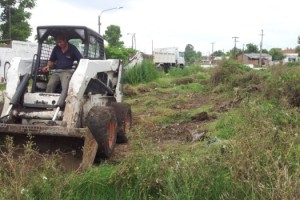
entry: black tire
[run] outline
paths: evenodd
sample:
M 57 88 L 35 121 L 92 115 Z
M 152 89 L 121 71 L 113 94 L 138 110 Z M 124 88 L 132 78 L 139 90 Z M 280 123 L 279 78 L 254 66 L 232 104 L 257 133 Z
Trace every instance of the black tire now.
M 109 107 L 94 106 L 89 112 L 87 118 L 87 125 L 97 142 L 99 146 L 98 148 L 97 157 L 99 156 L 105 158 L 109 158 L 112 154 L 113 153 L 116 142 L 117 134 L 117 121 L 114 109 L 115 108 Z
M 166 65 L 164 65 L 163 68 L 165 73 L 168 73 L 170 69 L 170 66 Z
M 128 104 L 122 103 L 118 103 L 114 102 L 110 104 L 114 109 L 116 114 L 118 126 L 117 133 L 117 143 L 126 143 L 128 142 L 127 135 L 132 125 L 132 117 L 131 106 Z
M 0 116 L 3 110 L 4 103 L 2 102 L 0 102 Z

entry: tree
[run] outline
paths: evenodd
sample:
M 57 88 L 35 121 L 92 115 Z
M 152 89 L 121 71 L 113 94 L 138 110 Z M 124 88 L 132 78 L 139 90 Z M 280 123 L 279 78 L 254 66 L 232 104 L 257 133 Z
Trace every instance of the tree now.
M 37 0 L 0 0 L 0 4 L 3 9 L 3 11 L 1 15 L 0 16 L 0 22 L 3 22 L 0 26 L 0 30 L 2 33 L 1 39 L 8 39 L 26 41 L 27 39 L 31 34 L 32 29 L 31 28 L 28 22 L 28 18 L 29 20 L 31 16 L 31 13 L 26 10 L 34 8 L 36 1 Z
M 202 55 L 202 53 L 201 52 L 197 52 L 194 50 L 194 46 L 190 44 L 187 44 L 185 48 L 185 55 L 184 55 L 186 63 L 191 64 L 193 64 L 197 59 L 201 59 Z
M 300 36 L 298 36 L 298 42 L 297 42 L 299 45 L 296 46 L 296 51 L 298 54 L 298 56 L 300 56 Z
M 250 43 L 248 44 L 246 44 L 246 51 L 245 49 L 244 53 L 258 53 L 259 51 L 257 45 Z
M 119 40 L 122 37 L 120 27 L 116 25 L 112 25 L 108 26 L 103 37 L 108 42 L 108 46 L 106 47 L 105 48 L 106 57 L 109 59 L 121 59 L 126 63 L 130 57 L 128 56 L 136 53 L 136 50 L 124 48 L 124 42 Z
M 232 49 L 228 52 L 227 53 L 228 56 L 231 56 L 229 57 L 233 59 L 237 59 L 237 57 L 243 53 L 241 49 L 233 47 L 235 48 Z
M 136 50 L 130 48 L 118 47 L 113 47 L 107 46 L 109 47 L 105 47 L 106 58 L 109 59 L 120 59 L 127 63 L 129 59 L 129 56 L 136 53 Z
M 299 54 L 297 55 L 300 56 L 300 45 L 297 45 L 295 49 L 297 50 L 295 51 Z
M 120 41 L 121 36 L 122 38 L 120 27 L 116 25 L 110 25 L 105 32 L 104 36 L 103 36 L 104 38 L 108 43 L 110 47 L 123 47 L 124 43 L 123 41 Z
M 275 61 L 279 61 L 285 58 L 285 55 L 282 53 L 280 48 L 273 48 L 271 49 L 270 49 L 269 53 L 272 57 L 272 60 Z
M 214 52 L 213 52 L 212 56 L 217 57 L 221 57 L 225 56 L 225 53 L 223 51 L 219 50 Z

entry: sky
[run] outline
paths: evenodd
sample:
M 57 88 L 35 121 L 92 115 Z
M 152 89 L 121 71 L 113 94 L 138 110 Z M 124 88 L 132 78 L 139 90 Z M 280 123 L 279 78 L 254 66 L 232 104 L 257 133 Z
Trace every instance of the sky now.
M 112 25 L 116 25 L 120 27 L 122 36 L 121 40 L 124 41 L 126 47 L 131 47 L 132 43 L 132 34 L 135 33 L 136 43 L 136 49 L 146 53 L 151 54 L 153 48 L 174 47 L 178 47 L 180 51 L 184 51 L 187 44 L 193 45 L 195 51 L 200 51 L 204 55 L 208 55 L 213 51 L 220 50 L 226 52 L 233 48 L 235 43 L 233 37 L 237 37 L 236 47 L 242 49 L 249 43 L 256 44 L 259 48 L 261 40 L 263 49 L 280 48 L 284 49 L 289 48 L 293 48 L 297 46 L 297 39 L 300 34 L 299 15 L 299 6 L 298 0 L 215 0 L 140 0 L 36 0 L 38 5 L 30 11 L 32 15 L 29 23 L 33 29 L 33 33 L 29 40 L 33 41 L 33 36 L 36 35 L 36 27 L 42 25 L 83 25 L 98 31 L 98 17 L 100 16 L 101 27 L 100 31 L 103 35 L 108 26 Z

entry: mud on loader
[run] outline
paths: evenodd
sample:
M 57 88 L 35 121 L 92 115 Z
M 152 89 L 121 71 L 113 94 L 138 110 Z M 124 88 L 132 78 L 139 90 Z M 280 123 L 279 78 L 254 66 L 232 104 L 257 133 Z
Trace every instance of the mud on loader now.
M 116 142 L 122 143 L 127 142 L 126 134 L 131 126 L 131 109 L 128 104 L 122 103 L 121 82 L 123 68 L 122 61 L 115 59 L 105 59 L 103 38 L 96 32 L 84 26 L 39 26 L 37 29 L 38 51 L 33 59 L 24 59 L 17 57 L 13 58 L 11 66 L 7 72 L 7 79 L 6 92 L 4 92 L 4 103 L 0 120 L 0 146 L 6 135 L 12 136 L 17 143 L 31 137 L 41 152 L 51 152 L 59 150 L 63 155 L 63 162 L 67 163 L 67 168 L 76 169 L 85 169 L 91 166 L 98 157 L 110 157 L 113 153 Z M 47 63 L 54 45 L 53 38 L 58 32 L 65 32 L 69 42 L 75 45 L 83 56 L 79 63 L 74 65 L 73 74 L 67 91 L 63 91 L 58 87 L 56 93 L 45 93 L 46 86 L 51 73 L 42 73 L 41 69 Z

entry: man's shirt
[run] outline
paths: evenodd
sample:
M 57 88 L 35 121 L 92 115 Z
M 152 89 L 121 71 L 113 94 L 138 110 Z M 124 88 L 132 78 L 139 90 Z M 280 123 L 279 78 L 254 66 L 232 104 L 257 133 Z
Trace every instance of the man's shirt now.
M 73 64 L 75 60 L 79 63 L 79 61 L 82 57 L 81 53 L 78 50 L 75 46 L 69 43 L 68 44 L 68 49 L 64 54 L 61 50 L 59 46 L 55 46 L 52 51 L 50 58 L 50 61 L 54 62 L 55 66 L 55 69 L 72 69 Z

